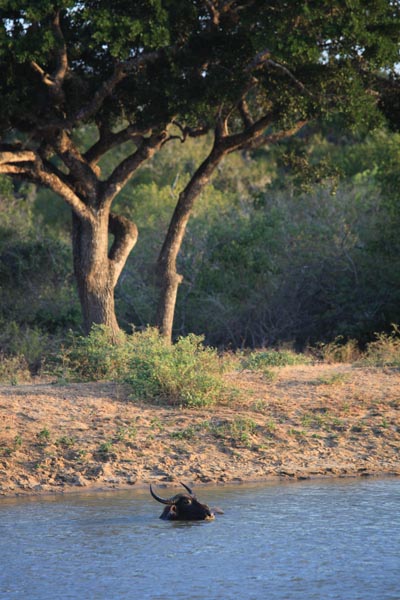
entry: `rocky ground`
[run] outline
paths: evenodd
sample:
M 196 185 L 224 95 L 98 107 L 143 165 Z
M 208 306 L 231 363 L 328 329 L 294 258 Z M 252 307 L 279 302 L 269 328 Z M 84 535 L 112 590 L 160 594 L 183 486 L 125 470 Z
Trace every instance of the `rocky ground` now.
M 206 409 L 185 409 L 130 401 L 128 388 L 114 383 L 91 383 L 62 385 L 40 381 L 23 385 L 0 386 L 0 496 L 60 492 L 85 488 L 119 488 L 151 482 L 162 483 L 181 481 L 192 483 L 254 481 L 277 477 L 298 479 L 328 476 L 400 475 L 400 374 L 398 370 L 321 364 L 312 366 L 293 366 L 278 369 L 272 381 L 261 374 L 246 371 L 227 375 L 228 382 L 238 390 L 236 400 Z

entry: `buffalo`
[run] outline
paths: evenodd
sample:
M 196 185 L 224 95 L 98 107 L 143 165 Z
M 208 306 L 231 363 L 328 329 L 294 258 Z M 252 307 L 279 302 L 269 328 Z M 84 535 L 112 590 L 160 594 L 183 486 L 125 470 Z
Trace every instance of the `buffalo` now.
M 184 521 L 203 520 L 211 520 L 215 518 L 215 512 L 222 513 L 221 509 L 211 509 L 205 504 L 200 503 L 190 488 L 186 485 L 182 483 L 180 484 L 186 489 L 187 493 L 179 493 L 169 499 L 165 499 L 157 495 L 150 484 L 150 492 L 154 499 L 159 502 L 166 505 L 159 519 L 170 520 L 180 520 Z

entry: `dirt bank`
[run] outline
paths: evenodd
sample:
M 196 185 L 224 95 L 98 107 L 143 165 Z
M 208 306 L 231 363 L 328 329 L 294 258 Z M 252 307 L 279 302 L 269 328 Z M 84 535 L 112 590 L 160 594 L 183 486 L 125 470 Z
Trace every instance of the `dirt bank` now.
M 280 368 L 272 382 L 255 373 L 245 372 L 227 375 L 228 380 L 241 391 L 233 403 L 199 410 L 134 403 L 129 400 L 129 389 L 113 383 L 99 383 L 60 385 L 43 382 L 12 386 L 0 386 L 0 496 L 68 491 L 79 488 L 117 488 L 148 482 L 166 483 L 181 480 L 187 482 L 225 482 L 282 478 L 304 478 L 326 476 L 400 475 L 400 375 L 397 369 L 364 369 L 341 365 L 296 366 Z

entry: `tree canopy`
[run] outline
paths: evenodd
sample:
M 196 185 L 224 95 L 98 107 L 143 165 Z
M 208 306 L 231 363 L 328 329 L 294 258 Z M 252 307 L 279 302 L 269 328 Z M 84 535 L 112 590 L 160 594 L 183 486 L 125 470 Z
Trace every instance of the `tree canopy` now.
M 350 122 L 375 123 L 379 115 L 376 82 L 377 74 L 387 78 L 399 58 L 400 4 L 387 0 L 348 0 L 273 2 L 254 0 L 112 0 L 2 0 L 0 4 L 0 92 L 2 103 L 0 118 L 0 172 L 48 187 L 62 197 L 73 211 L 73 239 L 75 272 L 87 330 L 93 322 L 105 323 L 117 330 L 112 293 L 138 234 L 135 225 L 111 211 L 112 202 L 137 169 L 171 140 L 200 136 L 212 131 L 215 139 L 211 151 L 179 198 L 159 261 L 165 293 L 172 288 L 171 297 L 160 306 L 165 313 L 167 304 L 173 307 L 179 282 L 175 263 L 192 205 L 225 153 L 276 141 L 299 130 L 306 122 L 337 110 Z M 127 151 L 110 173 L 102 173 L 101 157 L 121 146 Z M 91 143 L 83 146 L 78 134 L 81 127 L 90 124 L 95 132 Z M 109 249 L 108 233 L 115 238 Z

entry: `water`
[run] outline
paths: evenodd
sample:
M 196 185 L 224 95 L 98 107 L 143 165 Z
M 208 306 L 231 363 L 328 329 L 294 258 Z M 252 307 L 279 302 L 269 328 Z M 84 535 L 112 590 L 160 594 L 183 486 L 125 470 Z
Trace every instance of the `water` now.
M 163 507 L 152 500 L 147 490 L 33 499 L 0 499 L 0 599 L 58 600 L 116 600 L 121 599 L 184 600 L 314 600 L 400 600 L 400 479 L 383 479 L 217 487 L 196 489 L 201 500 L 223 507 L 225 514 L 210 522 L 174 524 L 157 519 Z

